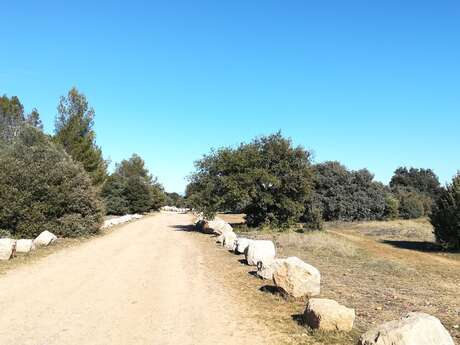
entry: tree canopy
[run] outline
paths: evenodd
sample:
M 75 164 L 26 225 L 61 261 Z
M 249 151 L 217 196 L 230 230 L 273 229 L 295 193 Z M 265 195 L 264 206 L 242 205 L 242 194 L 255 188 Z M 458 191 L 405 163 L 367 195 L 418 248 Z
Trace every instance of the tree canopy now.
M 96 144 L 95 140 L 96 136 L 93 128 L 95 114 L 94 109 L 90 107 L 84 94 L 80 93 L 76 88 L 72 88 L 68 93 L 66 97 L 61 97 L 57 110 L 58 114 L 56 118 L 55 129 L 55 139 L 73 159 L 81 164 L 90 176 L 94 185 L 101 185 L 107 177 L 107 163 L 103 158 L 101 149 Z
M 279 133 L 255 139 L 247 144 L 242 144 L 235 148 L 228 147 L 213 151 L 195 163 L 196 171 L 190 176 L 186 194 L 187 199 L 192 206 L 210 216 L 219 211 L 230 211 L 245 212 L 248 226 L 257 226 L 267 224 L 278 226 L 287 226 L 298 220 L 303 211 L 312 186 L 312 173 L 310 165 L 310 153 L 301 147 L 294 147 L 290 139 L 285 138 Z

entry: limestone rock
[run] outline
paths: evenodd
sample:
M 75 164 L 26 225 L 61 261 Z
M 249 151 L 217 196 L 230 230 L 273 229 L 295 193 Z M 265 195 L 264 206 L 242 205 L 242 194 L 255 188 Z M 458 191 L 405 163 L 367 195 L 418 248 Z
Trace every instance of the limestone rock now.
M 272 280 L 273 279 L 273 275 L 276 270 L 286 259 L 275 259 L 271 264 L 263 266 L 257 272 L 257 274 L 260 278 L 268 280 Z
M 355 318 L 355 310 L 344 306 L 333 300 L 329 299 L 311 298 L 308 303 L 304 315 L 304 320 L 311 328 L 332 331 L 336 330 L 341 331 L 351 331 Z
M 16 241 L 16 252 L 21 253 L 27 253 L 35 249 L 35 244 L 34 246 L 33 240 L 29 239 L 21 239 Z
M 237 239 L 237 238 L 236 234 L 232 231 L 227 231 L 222 234 L 223 238 L 223 244 L 226 249 L 230 250 L 234 250 L 235 248 L 235 243 Z
M 304 262 L 296 257 L 289 257 L 277 268 L 273 275 L 273 278 L 276 286 L 289 295 L 296 298 L 307 296 L 312 297 L 320 294 L 320 282 L 321 276 L 319 271 L 314 267 Z
M 57 240 L 57 237 L 52 233 L 48 231 L 43 231 L 33 242 L 36 247 L 45 246 L 47 246 Z
M 398 320 L 387 322 L 372 329 L 361 336 L 358 344 L 361 345 L 438 345 L 454 345 L 454 341 L 448 332 L 436 317 L 423 313 L 417 312 L 413 312 L 407 314 Z
M 253 240 L 248 246 L 245 253 L 246 258 L 248 265 L 256 266 L 260 262 L 264 266 L 270 265 L 273 261 L 276 254 L 275 247 L 272 241 L 268 240 Z
M 12 239 L 7 238 L 4 238 L 0 239 L 0 260 L 7 260 L 11 259 L 14 255 L 16 246 L 16 241 Z
M 243 254 L 249 245 L 253 240 L 245 238 L 238 238 L 237 240 L 236 247 L 235 251 L 239 254 Z

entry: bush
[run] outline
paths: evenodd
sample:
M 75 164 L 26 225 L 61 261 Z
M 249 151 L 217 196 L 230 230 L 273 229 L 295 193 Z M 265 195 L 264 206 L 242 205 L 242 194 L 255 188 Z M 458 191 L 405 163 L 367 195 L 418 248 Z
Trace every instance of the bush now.
M 368 170 L 350 171 L 338 162 L 325 162 L 314 166 L 315 177 L 314 190 L 314 195 L 311 200 L 315 200 L 322 212 L 323 218 L 328 221 L 339 220 L 345 221 L 382 219 L 385 213 L 387 192 L 383 184 L 373 181 L 373 176 Z M 307 203 L 307 208 L 310 207 Z
M 435 204 L 430 218 L 431 222 L 434 227 L 434 233 L 438 242 L 447 249 L 456 250 L 460 250 L 460 172 L 453 180 L 451 184 L 441 191 L 440 195 Z
M 70 157 L 63 150 L 59 149 L 47 139 L 45 135 L 31 128 L 26 128 L 21 134 L 21 138 L 13 145 L 9 145 L 0 152 L 0 207 L 0 228 L 9 231 L 13 237 L 33 238 L 46 229 L 62 237 L 73 237 L 90 234 L 97 232 L 102 220 L 103 209 L 96 190 L 92 185 L 91 181 L 81 166 L 74 163 Z
M 396 219 L 400 216 L 399 213 L 400 203 L 398 199 L 392 195 L 391 196 L 390 194 L 386 196 L 385 201 L 385 205 L 384 218 L 387 219 L 391 220 Z
M 432 203 L 433 202 L 431 198 L 425 194 L 416 191 L 412 189 L 401 189 L 396 192 L 396 196 L 399 202 L 399 214 L 401 218 L 408 219 L 412 219 L 419 218 L 426 215 L 431 211 Z
M 105 201 L 107 213 L 114 215 L 123 215 L 129 213 L 142 213 L 157 209 L 163 205 L 165 198 L 164 192 L 162 187 L 149 173 L 142 158 L 135 154 L 128 160 L 124 160 L 118 164 L 116 170 L 105 182 L 102 189 L 102 195 Z

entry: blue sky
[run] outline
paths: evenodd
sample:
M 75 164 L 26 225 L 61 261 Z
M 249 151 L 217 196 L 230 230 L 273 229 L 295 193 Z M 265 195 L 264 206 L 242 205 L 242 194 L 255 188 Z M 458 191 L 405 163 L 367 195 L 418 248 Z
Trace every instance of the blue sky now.
M 136 152 L 146 160 L 148 166 L 169 191 L 183 192 L 186 182 L 185 178 L 193 169 L 193 162 L 213 147 L 231 145 L 280 130 L 299 144 L 313 151 L 316 162 L 337 159 L 353 170 L 366 167 L 382 182 L 388 182 L 395 168 L 401 165 L 432 168 L 445 183 L 460 169 L 460 1 L 293 1 L 248 0 L 214 1 L 6 1 L 0 0 L 2 11 L 0 61 L 0 94 L 18 95 L 28 109 L 38 107 L 47 131 L 52 133 L 58 98 L 74 86 L 84 92 L 95 109 L 97 140 L 106 157 L 116 162 Z

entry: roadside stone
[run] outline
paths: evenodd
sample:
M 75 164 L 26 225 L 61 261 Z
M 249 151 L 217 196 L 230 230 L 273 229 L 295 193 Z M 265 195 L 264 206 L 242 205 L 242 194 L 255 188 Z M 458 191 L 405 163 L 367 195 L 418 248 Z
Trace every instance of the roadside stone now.
M 16 241 L 12 239 L 7 238 L 3 238 L 1 239 L 0 240 L 0 260 L 9 260 L 14 256 L 16 247 Z
M 35 249 L 35 244 L 34 246 L 33 240 L 29 239 L 21 239 L 16 241 L 16 252 L 21 253 L 27 253 Z
M 288 295 L 297 298 L 308 296 L 310 297 L 320 295 L 320 282 L 321 276 L 319 270 L 296 257 L 290 257 L 283 261 L 273 274 L 273 278 L 276 286 Z
M 268 265 L 262 266 L 262 268 L 257 271 L 257 275 L 261 278 L 267 280 L 271 280 L 273 279 L 273 275 L 276 270 L 286 259 L 275 259 L 272 263 Z
M 344 306 L 333 300 L 329 299 L 311 298 L 308 302 L 304 315 L 304 319 L 307 325 L 314 329 L 319 329 L 329 331 L 350 331 L 352 330 L 355 317 L 355 310 Z
M 236 247 L 235 251 L 239 254 L 243 254 L 249 245 L 253 240 L 245 238 L 238 238 L 237 240 Z
M 57 240 L 57 237 L 52 233 L 48 231 L 43 231 L 33 242 L 36 247 L 45 246 L 47 246 Z
M 360 338 L 358 344 L 361 345 L 384 345 L 388 344 L 395 345 L 454 345 L 454 341 L 439 319 L 433 316 L 419 312 L 413 312 L 407 314 L 400 319 L 387 322 L 376 327 L 363 334 Z
M 223 242 L 224 248 L 230 250 L 234 250 L 235 248 L 235 243 L 237 239 L 237 238 L 236 234 L 232 231 L 227 231 L 223 233 Z
M 268 240 L 255 240 L 250 243 L 246 249 L 245 254 L 246 260 L 248 265 L 255 266 L 260 262 L 262 266 L 266 265 L 270 265 L 273 261 L 276 254 L 275 247 L 272 241 Z

